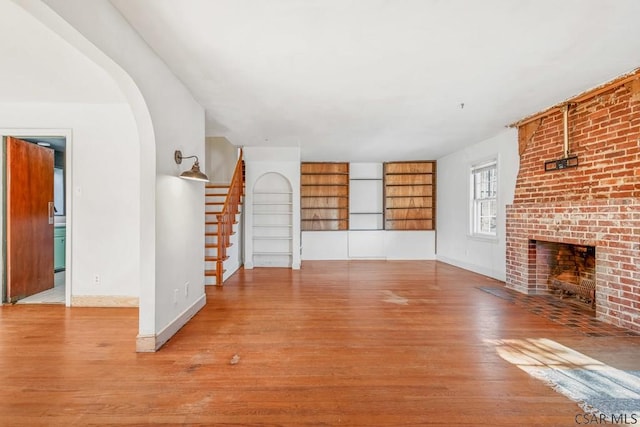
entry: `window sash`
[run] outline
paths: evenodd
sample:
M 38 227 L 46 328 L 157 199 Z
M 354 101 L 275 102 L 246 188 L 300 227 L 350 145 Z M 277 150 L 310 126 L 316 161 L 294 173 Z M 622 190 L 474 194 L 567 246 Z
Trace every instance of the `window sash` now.
M 496 235 L 496 200 L 475 200 L 475 225 L 474 230 L 476 234 L 481 234 Z
M 472 234 L 496 236 L 497 203 L 497 162 L 493 162 L 472 168 Z

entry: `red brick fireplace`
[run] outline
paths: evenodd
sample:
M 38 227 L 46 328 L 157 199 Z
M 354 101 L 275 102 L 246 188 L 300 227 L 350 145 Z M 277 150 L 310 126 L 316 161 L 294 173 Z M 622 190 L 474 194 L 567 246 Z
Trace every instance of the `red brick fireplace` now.
M 506 287 L 530 294 L 549 292 L 549 267 L 539 267 L 541 257 L 548 256 L 548 244 L 560 243 L 588 248 L 595 256 L 595 311 L 598 319 L 640 332 L 640 72 L 636 72 L 570 100 L 567 116 L 568 153 L 564 153 L 564 114 L 561 108 L 553 108 L 519 123 L 520 166 L 513 205 L 507 206 L 507 267 Z M 572 163 L 546 168 L 545 162 L 574 156 L 578 159 Z

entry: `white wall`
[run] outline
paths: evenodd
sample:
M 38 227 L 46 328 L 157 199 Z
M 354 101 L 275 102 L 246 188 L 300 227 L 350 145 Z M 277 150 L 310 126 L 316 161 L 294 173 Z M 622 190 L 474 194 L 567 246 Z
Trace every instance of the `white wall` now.
M 496 136 L 439 159 L 437 165 L 437 259 L 445 262 L 501 280 L 505 280 L 505 256 L 506 252 L 505 233 L 505 205 L 512 203 L 519 163 L 517 133 L 516 129 L 508 129 Z M 498 162 L 498 196 L 497 237 L 493 239 L 484 239 L 471 236 L 469 223 L 470 205 L 470 168 L 474 165 L 495 158 Z
M 239 148 L 230 143 L 225 137 L 206 137 L 206 158 L 204 162 L 204 168 L 205 172 L 209 178 L 211 183 L 224 184 L 230 184 L 237 161 Z
M 26 102 L 30 103 L 53 102 L 92 103 L 120 103 L 127 102 L 115 83 L 102 68 L 89 60 L 80 52 L 71 46 L 17 4 L 11 1 L 1 1 L 0 6 L 0 56 L 3 65 L 0 69 L 0 102 Z
M 140 186 L 136 172 L 139 161 L 138 151 L 132 148 L 137 146 L 137 130 L 128 104 L 89 104 L 59 103 L 53 104 L 5 103 L 0 105 L 0 128 L 8 135 L 16 135 L 10 129 L 18 130 L 22 133 L 29 129 L 69 129 L 72 137 L 67 146 L 71 151 L 67 156 L 68 186 L 71 190 L 67 195 L 72 205 L 67 205 L 67 231 L 70 265 L 68 281 L 71 287 L 72 296 L 117 296 L 138 297 L 140 268 L 139 236 L 140 232 L 139 211 Z M 101 282 L 98 286 L 92 282 L 95 274 L 100 276 Z
M 204 184 L 182 180 L 176 177 L 187 165 L 177 166 L 173 159 L 174 150 L 179 149 L 186 155 L 196 155 L 204 159 L 204 110 L 195 100 L 192 95 L 107 0 L 23 0 L 18 3 L 108 72 L 118 85 L 128 101 L 136 121 L 139 139 L 136 149 L 140 152 L 139 174 L 140 188 L 140 299 L 138 351 L 154 351 L 168 339 L 205 304 L 204 284 Z M 187 282 L 190 290 L 185 292 Z

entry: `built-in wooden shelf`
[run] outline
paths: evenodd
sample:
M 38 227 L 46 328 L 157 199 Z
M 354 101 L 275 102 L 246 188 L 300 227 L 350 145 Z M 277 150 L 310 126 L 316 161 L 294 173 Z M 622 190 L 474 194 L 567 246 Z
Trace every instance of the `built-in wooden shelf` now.
M 328 230 L 348 230 L 348 225 L 349 167 L 349 163 L 303 162 L 301 166 L 301 231 Z
M 436 165 L 435 161 L 418 161 L 416 162 L 389 162 L 384 164 L 384 192 L 385 230 L 435 230 L 435 191 Z

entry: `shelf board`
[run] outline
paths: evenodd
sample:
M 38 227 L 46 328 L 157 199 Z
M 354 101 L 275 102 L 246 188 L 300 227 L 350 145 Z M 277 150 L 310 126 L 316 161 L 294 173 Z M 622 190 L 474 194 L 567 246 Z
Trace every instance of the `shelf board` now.
M 254 252 L 253 255 L 268 256 L 272 255 L 283 256 L 292 256 L 292 252 Z
M 277 205 L 288 206 L 294 204 L 291 202 L 254 202 L 253 204 L 254 206 L 258 205 L 263 206 L 270 206 Z
M 408 187 L 427 186 L 433 186 L 432 182 L 428 184 L 424 183 L 419 183 L 417 184 L 386 184 L 386 187 Z
M 348 208 L 346 207 L 304 207 L 300 209 L 307 210 L 319 210 L 323 209 L 338 210 L 345 210 Z
M 386 172 L 385 175 L 432 175 L 435 173 L 431 172 Z
M 433 198 L 433 196 L 431 195 L 427 196 L 423 195 L 402 195 L 392 196 L 388 195 L 384 197 L 387 198 Z
M 301 172 L 301 175 L 349 175 L 349 172 Z
M 259 191 L 261 192 L 253 192 L 254 195 L 258 194 L 269 195 L 289 195 L 294 193 L 292 192 L 265 192 Z
M 350 215 L 383 215 L 383 212 L 350 212 Z
M 405 221 L 403 222 L 412 221 L 428 221 L 434 219 L 432 218 L 413 218 L 395 219 L 390 219 L 386 218 L 385 221 L 389 222 L 394 221 Z
M 381 181 L 384 179 L 382 178 L 350 178 L 350 181 Z
M 348 184 L 342 184 L 328 183 L 326 184 L 302 184 L 301 186 L 302 188 L 307 187 L 344 187 L 350 185 Z
M 259 212 L 253 211 L 254 215 L 291 215 L 294 213 L 290 212 Z
M 301 219 L 301 221 L 310 222 L 316 221 L 320 222 L 333 221 L 345 221 L 349 219 L 347 218 L 336 218 L 328 219 L 320 218 L 316 218 L 314 219 Z
M 301 198 L 349 198 L 349 196 L 347 195 L 301 195 Z
M 386 210 L 431 210 L 434 208 L 426 206 L 424 207 L 385 207 Z

